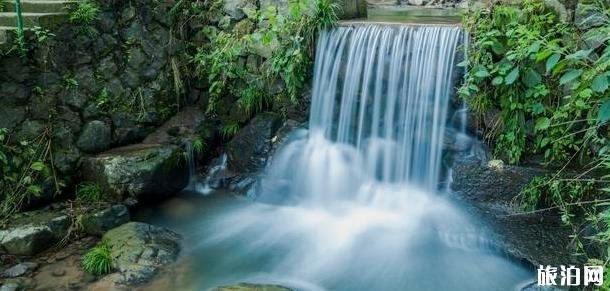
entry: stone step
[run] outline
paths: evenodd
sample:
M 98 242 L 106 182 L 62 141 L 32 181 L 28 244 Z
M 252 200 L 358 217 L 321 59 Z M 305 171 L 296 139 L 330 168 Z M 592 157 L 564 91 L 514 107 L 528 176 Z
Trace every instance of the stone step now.
M 22 14 L 24 22 L 24 27 L 31 28 L 37 26 L 46 27 L 44 28 L 52 27 L 64 21 L 67 17 L 68 13 L 28 13 L 30 12 Z M 17 24 L 17 17 L 16 13 L 12 12 L 0 12 L 0 26 L 4 26 L 15 27 Z
M 71 5 L 74 5 L 78 2 L 74 1 L 54 0 L 21 0 L 22 13 L 62 13 L 66 12 Z M 5 5 L 4 12 L 15 12 L 15 2 L 12 0 L 6 0 Z
M 16 28 L 12 27 L 4 26 L 0 26 L 0 51 L 2 51 L 3 49 L 7 49 L 9 48 L 5 46 L 8 45 L 12 39 L 12 35 L 8 35 Z

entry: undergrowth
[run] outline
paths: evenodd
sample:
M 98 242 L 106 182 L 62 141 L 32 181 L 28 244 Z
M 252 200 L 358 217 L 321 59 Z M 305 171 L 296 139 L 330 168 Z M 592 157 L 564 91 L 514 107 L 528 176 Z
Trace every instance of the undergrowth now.
M 59 182 L 55 173 L 52 162 L 51 143 L 51 128 L 46 128 L 38 137 L 28 140 L 22 140 L 17 143 L 11 143 L 10 137 L 6 129 L 0 128 L 0 174 L 0 190 L 0 222 L 4 222 L 13 214 L 19 211 L 30 201 L 35 198 L 38 198 L 46 194 L 51 195 L 59 192 L 63 184 Z

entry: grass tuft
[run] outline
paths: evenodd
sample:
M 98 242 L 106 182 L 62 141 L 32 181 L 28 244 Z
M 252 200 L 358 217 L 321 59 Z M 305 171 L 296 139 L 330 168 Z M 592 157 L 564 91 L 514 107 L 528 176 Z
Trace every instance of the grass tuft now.
M 99 276 L 107 274 L 112 271 L 112 258 L 110 252 L 110 246 L 106 242 L 102 241 L 99 245 L 93 248 L 88 252 L 84 255 L 82 264 L 86 272 L 92 275 Z

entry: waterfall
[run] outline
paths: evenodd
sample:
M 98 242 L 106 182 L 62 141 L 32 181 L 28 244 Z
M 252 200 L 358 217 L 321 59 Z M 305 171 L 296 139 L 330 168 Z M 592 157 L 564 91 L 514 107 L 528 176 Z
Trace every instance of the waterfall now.
M 276 158 L 262 184 L 262 200 L 277 193 L 290 193 L 289 199 L 328 204 L 337 199 L 359 200 L 365 202 L 377 200 L 380 187 L 406 186 L 430 192 L 437 190 L 441 168 L 441 155 L 450 99 L 454 90 L 454 72 L 458 45 L 462 38 L 461 28 L 454 26 L 401 26 L 358 25 L 349 27 L 337 27 L 322 33 L 318 41 L 315 65 L 309 139 L 298 144 L 290 144 Z
M 310 123 L 308 134 L 293 134 L 272 158 L 255 189 L 255 201 L 232 201 L 200 211 L 205 218 L 200 223 L 187 225 L 185 232 L 194 235 L 195 248 L 200 248 L 200 289 L 243 282 L 273 283 L 304 290 L 511 290 L 530 275 L 528 271 L 496 253 L 495 242 L 486 234 L 485 227 L 467 215 L 445 195 L 429 195 L 443 190 L 441 183 L 443 146 L 447 133 L 463 132 L 464 127 L 449 128 L 455 109 L 451 105 L 457 73 L 458 46 L 464 37 L 460 28 L 453 26 L 383 25 L 361 24 L 332 28 L 319 36 L 315 62 Z M 457 117 L 464 126 L 464 114 Z

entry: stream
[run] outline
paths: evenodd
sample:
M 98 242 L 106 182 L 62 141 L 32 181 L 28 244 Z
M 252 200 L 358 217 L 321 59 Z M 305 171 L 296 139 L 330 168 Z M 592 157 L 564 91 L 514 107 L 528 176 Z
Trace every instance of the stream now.
M 505 255 L 483 230 L 481 222 L 470 216 L 448 198 L 447 173 L 451 169 L 444 162 L 443 142 L 446 132 L 464 130 L 449 128 L 448 121 L 456 110 L 451 103 L 457 76 L 456 64 L 459 60 L 464 34 L 457 25 L 399 25 L 353 24 L 334 28 L 319 35 L 317 47 L 309 129 L 296 131 L 272 158 L 254 186 L 254 196 L 244 197 L 218 190 L 207 193 L 188 192 L 155 208 L 141 210 L 136 219 L 168 227 L 185 236 L 180 277 L 170 272 L 150 286 L 172 286 L 181 290 L 201 290 L 243 282 L 281 285 L 299 290 L 518 290 L 533 280 L 533 270 Z

